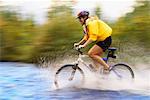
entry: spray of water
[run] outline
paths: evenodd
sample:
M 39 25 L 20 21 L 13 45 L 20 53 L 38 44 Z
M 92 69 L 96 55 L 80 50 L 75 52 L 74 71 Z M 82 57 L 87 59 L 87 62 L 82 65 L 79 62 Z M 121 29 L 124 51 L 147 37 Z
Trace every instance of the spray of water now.
M 84 67 L 86 66 L 81 66 L 85 73 L 85 81 L 84 83 L 77 86 L 77 88 L 85 88 L 92 89 L 107 90 L 111 90 L 122 91 L 124 90 L 129 92 L 142 94 L 145 95 L 150 95 L 150 73 L 150 69 L 149 64 L 147 64 L 139 63 L 134 65 L 137 67 L 133 68 L 135 75 L 135 79 L 133 80 L 123 80 L 113 79 L 112 80 L 111 75 L 102 75 L 88 71 L 90 70 Z M 54 82 L 54 76 L 57 70 L 63 65 L 69 63 L 67 62 L 72 62 L 75 60 L 70 58 L 68 59 L 66 59 L 61 62 L 53 64 L 49 64 L 49 66 L 47 68 L 41 69 L 41 77 L 49 81 L 50 81 L 50 86 L 51 90 L 56 89 L 56 88 L 53 82 Z M 69 84 L 68 86 L 61 87 L 59 88 L 70 87 Z
M 150 76 L 148 75 L 150 72 L 150 71 L 145 71 L 141 72 L 137 70 L 134 70 L 135 74 L 135 79 L 131 80 L 127 79 L 121 80 L 115 79 L 113 78 L 112 80 L 111 75 L 107 76 L 109 75 L 100 75 L 102 76 L 95 74 L 97 75 L 93 74 L 87 74 L 87 76 L 86 83 L 82 86 L 85 88 L 97 89 L 106 90 L 115 90 L 120 91 L 125 90 L 125 91 L 137 93 L 146 95 L 150 95 L 150 91 L 149 93 L 150 87 Z

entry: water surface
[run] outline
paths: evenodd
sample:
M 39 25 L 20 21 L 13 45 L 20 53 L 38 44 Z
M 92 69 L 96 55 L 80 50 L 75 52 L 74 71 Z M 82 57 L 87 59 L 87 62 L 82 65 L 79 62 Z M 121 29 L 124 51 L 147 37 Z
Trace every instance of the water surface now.
M 1 62 L 0 65 L 0 100 L 150 100 L 150 95 L 145 94 L 141 93 L 137 93 L 125 90 L 120 90 L 122 89 L 117 90 L 107 89 L 108 90 L 97 88 L 99 89 L 93 88 L 88 88 L 88 86 L 77 88 L 73 87 L 69 88 L 62 88 L 58 90 L 54 88 L 53 83 L 53 76 L 50 71 L 48 71 L 45 69 L 40 69 L 31 64 L 11 63 L 5 63 Z M 150 92 L 148 89 L 146 92 Z

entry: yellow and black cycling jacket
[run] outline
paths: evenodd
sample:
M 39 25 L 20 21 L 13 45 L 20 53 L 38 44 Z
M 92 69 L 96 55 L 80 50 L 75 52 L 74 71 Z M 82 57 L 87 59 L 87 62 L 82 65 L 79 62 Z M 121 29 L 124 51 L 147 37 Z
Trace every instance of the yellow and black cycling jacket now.
M 83 26 L 83 30 L 85 31 L 86 35 L 84 36 L 84 40 L 86 40 L 90 39 L 94 41 L 104 41 L 107 37 L 111 36 L 112 32 L 111 26 L 110 28 L 106 23 L 105 24 L 102 20 L 98 19 L 95 15 L 95 17 L 91 17 L 86 20 L 86 24 L 84 25 Z

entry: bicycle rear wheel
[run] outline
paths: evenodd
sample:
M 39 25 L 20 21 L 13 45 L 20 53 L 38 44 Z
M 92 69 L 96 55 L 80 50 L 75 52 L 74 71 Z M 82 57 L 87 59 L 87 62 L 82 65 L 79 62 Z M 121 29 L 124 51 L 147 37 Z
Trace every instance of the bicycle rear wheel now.
M 57 88 L 64 87 L 77 86 L 81 84 L 83 84 L 84 80 L 84 71 L 83 73 L 82 69 L 79 68 L 78 65 L 70 64 L 68 64 L 63 66 L 59 69 L 58 69 L 55 75 L 55 79 L 54 81 L 55 85 Z
M 121 79 L 133 79 L 134 77 L 134 73 L 130 66 L 126 64 L 120 63 L 113 65 L 110 70 L 110 75 L 113 77 Z

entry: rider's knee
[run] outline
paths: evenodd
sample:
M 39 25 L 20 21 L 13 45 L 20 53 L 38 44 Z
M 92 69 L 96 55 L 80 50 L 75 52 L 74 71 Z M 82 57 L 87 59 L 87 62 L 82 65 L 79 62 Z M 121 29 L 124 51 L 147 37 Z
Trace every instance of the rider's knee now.
M 101 56 L 103 54 L 101 53 L 97 54 L 93 52 L 88 52 L 88 56 L 92 58 L 95 58 L 97 56 Z
M 95 54 L 91 52 L 88 52 L 88 56 L 92 58 L 94 58 Z

